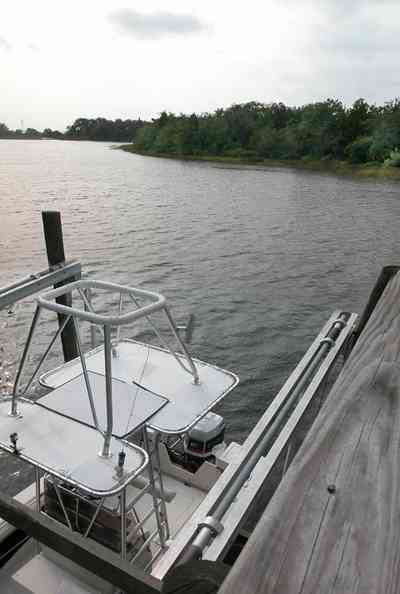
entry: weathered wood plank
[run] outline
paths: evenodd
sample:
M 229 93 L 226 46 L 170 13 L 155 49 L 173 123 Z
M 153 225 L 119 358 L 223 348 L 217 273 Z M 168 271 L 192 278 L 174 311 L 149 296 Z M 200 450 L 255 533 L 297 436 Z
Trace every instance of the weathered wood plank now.
M 137 594 L 152 594 L 161 591 L 161 582 L 124 561 L 116 554 L 95 542 L 84 537 L 53 521 L 41 514 L 23 505 L 7 495 L 0 493 L 0 517 L 55 551 L 117 587 L 125 591 Z
M 269 594 L 393 594 L 400 591 L 400 296 L 400 272 L 388 284 L 308 436 L 296 456 L 287 474 L 221 589 L 220 594 L 236 594 L 246 592 Z

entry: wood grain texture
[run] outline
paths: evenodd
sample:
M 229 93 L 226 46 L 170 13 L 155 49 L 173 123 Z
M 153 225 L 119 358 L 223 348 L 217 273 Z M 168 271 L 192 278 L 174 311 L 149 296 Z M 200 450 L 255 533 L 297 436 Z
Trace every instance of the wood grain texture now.
M 389 283 L 354 348 L 317 419 L 296 456 L 285 478 L 275 494 L 243 551 L 220 590 L 220 594 L 236 594 L 245 592 L 271 594 L 392 594 L 400 591 L 400 272 Z

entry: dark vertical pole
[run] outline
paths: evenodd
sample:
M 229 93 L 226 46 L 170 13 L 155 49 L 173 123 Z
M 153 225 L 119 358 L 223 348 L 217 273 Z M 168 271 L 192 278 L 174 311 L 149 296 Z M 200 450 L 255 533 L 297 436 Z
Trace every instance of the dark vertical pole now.
M 394 275 L 398 273 L 400 269 L 400 267 L 395 265 L 391 265 L 383 267 L 374 287 L 370 294 L 367 304 L 360 318 L 356 329 L 353 335 L 349 337 L 349 343 L 346 349 L 346 359 L 347 357 L 357 341 L 362 331 L 366 325 L 370 317 L 382 295 L 387 285 Z
M 60 212 L 56 211 L 42 211 L 42 218 L 48 261 L 50 269 L 65 263 L 65 256 L 63 240 L 61 217 Z M 64 359 L 66 362 L 78 356 L 74 327 L 72 318 L 66 326 L 61 335 Z M 56 298 L 57 303 L 69 306 L 72 306 L 72 297 L 70 293 Z M 65 316 L 62 314 L 58 314 L 59 326 L 63 323 Z M 56 288 L 65 284 L 65 281 L 54 286 Z

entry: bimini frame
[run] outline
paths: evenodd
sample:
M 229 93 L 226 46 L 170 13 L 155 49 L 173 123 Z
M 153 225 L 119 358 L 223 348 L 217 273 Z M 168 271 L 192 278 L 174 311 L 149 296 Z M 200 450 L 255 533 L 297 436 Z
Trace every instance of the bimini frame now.
M 104 434 L 104 444 L 100 455 L 106 458 L 110 456 L 110 443 L 113 432 L 112 374 L 111 364 L 113 344 L 111 338 L 112 329 L 117 328 L 117 340 L 119 336 L 119 328 L 142 318 L 146 319 L 162 341 L 171 354 L 185 371 L 192 375 L 194 384 L 200 384 L 199 374 L 193 360 L 180 336 L 168 308 L 164 297 L 157 293 L 103 281 L 89 280 L 78 280 L 38 296 L 37 305 L 16 376 L 12 397 L 10 415 L 18 417 L 18 397 L 28 391 L 58 337 L 71 318 L 75 328 L 78 351 L 95 428 Z M 99 425 L 85 359 L 79 334 L 78 319 L 102 327 L 104 343 L 105 379 L 106 397 L 106 430 L 102 430 Z M 20 390 L 20 381 L 32 340 L 42 309 L 46 309 L 65 316 L 64 321 L 52 338 L 24 389 Z M 107 315 L 96 313 L 93 308 L 90 298 L 91 291 L 95 289 L 103 290 L 119 294 L 119 310 L 117 315 Z M 150 314 L 159 311 L 164 313 L 172 333 L 180 347 L 183 357 L 179 357 L 162 338 L 153 322 L 149 318 Z M 78 292 L 83 302 L 84 309 L 55 303 L 55 299 L 66 294 L 72 295 L 74 291 Z M 124 296 L 132 302 L 135 310 L 124 313 L 122 310 Z M 140 305 L 139 298 L 148 300 L 147 305 Z

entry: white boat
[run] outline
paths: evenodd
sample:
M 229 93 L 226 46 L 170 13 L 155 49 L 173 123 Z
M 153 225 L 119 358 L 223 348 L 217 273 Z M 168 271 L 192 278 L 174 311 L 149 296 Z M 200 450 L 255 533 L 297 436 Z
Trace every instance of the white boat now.
M 224 418 L 212 411 L 237 385 L 238 377 L 233 373 L 192 357 L 173 320 L 165 298 L 160 294 L 102 281 L 78 280 L 40 295 L 11 396 L 0 400 L 0 449 L 32 466 L 35 474 L 35 483 L 15 498 L 34 509 L 38 523 L 45 517 L 46 528 L 54 526 L 54 539 L 27 540 L 23 545 L 5 553 L 10 559 L 0 572 L 0 590 L 2 594 L 82 592 L 118 593 L 120 581 L 105 570 L 92 571 L 87 560 L 80 562 L 77 554 L 60 552 L 56 534 L 77 533 L 114 564 L 118 554 L 126 568 L 135 567 L 135 579 L 156 591 L 161 590 L 166 577 L 177 564 L 197 557 L 210 561 L 222 561 L 244 523 L 255 499 L 281 453 L 288 444 L 294 429 L 335 361 L 355 323 L 355 314 L 334 313 L 243 445 L 232 443 L 226 446 Z M 79 357 L 41 376 L 39 381 L 48 393 L 35 400 L 31 398 L 30 389 L 61 332 L 71 321 L 75 328 Z M 22 385 L 28 353 L 39 327 L 38 320 L 43 309 L 64 317 L 30 379 Z M 157 346 L 122 337 L 121 329 L 144 319 L 163 346 Z M 106 312 L 95 307 L 95 293 L 107 294 L 107 301 L 116 303 Z M 92 347 L 85 353 L 80 337 L 84 325 L 91 327 Z M 0 542 L 5 543 L 14 528 L 4 521 L 0 526 Z M 169 328 L 168 338 L 156 325 L 156 316 L 164 316 Z M 66 294 L 74 296 L 73 306 L 60 304 L 56 299 Z

